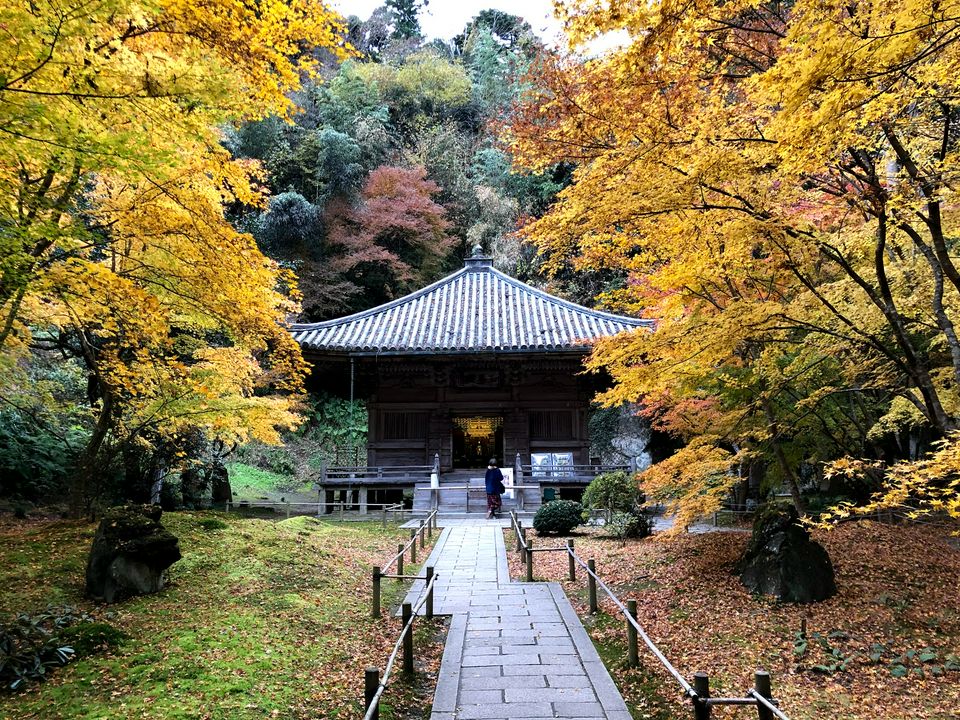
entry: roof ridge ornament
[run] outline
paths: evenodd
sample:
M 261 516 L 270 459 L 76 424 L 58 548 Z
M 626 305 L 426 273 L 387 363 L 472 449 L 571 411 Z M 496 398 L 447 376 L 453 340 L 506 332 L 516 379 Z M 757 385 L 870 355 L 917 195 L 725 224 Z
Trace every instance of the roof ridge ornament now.
M 480 269 L 493 266 L 492 257 L 488 255 L 483 254 L 483 248 L 479 241 L 473 245 L 471 255 L 466 258 L 464 267 L 468 269 Z

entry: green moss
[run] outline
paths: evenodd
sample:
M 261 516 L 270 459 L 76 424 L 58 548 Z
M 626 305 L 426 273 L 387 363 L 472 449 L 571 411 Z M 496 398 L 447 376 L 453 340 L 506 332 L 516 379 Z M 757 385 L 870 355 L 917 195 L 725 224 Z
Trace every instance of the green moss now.
M 57 669 L 50 680 L 18 698 L 0 697 L 0 718 L 119 720 L 133 717 L 163 720 L 204 716 L 216 720 L 274 717 L 356 717 L 359 706 L 354 694 L 343 693 L 385 638 L 377 623 L 369 618 L 368 567 L 393 553 L 403 533 L 394 527 L 382 530 L 377 523 L 353 523 L 343 526 L 301 517 L 279 522 L 240 518 L 231 513 L 166 513 L 160 521 L 179 539 L 184 558 L 169 569 L 167 586 L 158 594 L 133 598 L 108 610 L 83 599 L 83 572 L 95 525 L 56 523 L 3 528 L 0 537 L 0 586 L 6 588 L 0 600 L 7 613 L 45 607 L 50 597 L 61 597 L 129 634 L 128 640 L 103 628 L 85 638 L 100 651 Z M 390 697 L 394 707 L 429 706 L 430 691 L 411 704 L 412 689 L 399 688 Z M 394 607 L 403 596 L 407 583 L 384 583 L 383 608 Z
M 79 657 L 90 655 L 100 650 L 107 649 L 121 645 L 129 639 L 129 635 L 107 623 L 99 622 L 83 622 L 58 631 L 57 636 L 63 644 L 72 647 Z
M 203 518 L 197 524 L 206 531 L 214 531 L 223 530 L 229 528 L 228 524 L 217 518 Z

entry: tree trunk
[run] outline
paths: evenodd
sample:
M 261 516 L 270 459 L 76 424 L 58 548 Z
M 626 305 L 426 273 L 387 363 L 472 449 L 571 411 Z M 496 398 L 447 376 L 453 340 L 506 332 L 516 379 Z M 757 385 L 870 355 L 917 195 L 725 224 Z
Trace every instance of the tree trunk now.
M 164 468 L 158 466 L 154 469 L 152 482 L 151 486 L 149 502 L 154 505 L 159 505 L 160 503 L 161 492 L 165 475 Z
M 88 516 L 92 518 L 94 479 L 97 473 L 101 470 L 100 453 L 110 428 L 113 405 L 111 392 L 104 392 L 101 412 L 93 432 L 80 458 L 76 472 L 71 479 L 69 497 L 69 513 L 71 517 L 78 518 Z
M 777 421 L 771 404 L 768 399 L 763 399 L 763 406 L 768 424 L 768 430 L 771 436 L 771 442 L 774 455 L 788 484 L 792 500 L 800 517 L 806 515 L 805 503 L 802 498 L 797 477 L 787 459 L 779 440 L 779 425 Z

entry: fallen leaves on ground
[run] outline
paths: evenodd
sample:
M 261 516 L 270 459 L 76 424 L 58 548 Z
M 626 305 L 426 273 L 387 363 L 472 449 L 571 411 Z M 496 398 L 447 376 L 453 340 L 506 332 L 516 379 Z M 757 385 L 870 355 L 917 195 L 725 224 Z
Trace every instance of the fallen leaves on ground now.
M 753 671 L 763 668 L 772 674 L 774 694 L 791 720 L 822 718 L 905 720 L 919 718 L 938 720 L 960 717 L 960 671 L 944 669 L 949 657 L 960 655 L 960 552 L 943 528 L 864 521 L 815 534 L 834 561 L 838 590 L 836 597 L 811 605 L 782 604 L 765 597 L 753 597 L 731 571 L 748 539 L 747 533 L 716 533 L 680 536 L 669 540 L 648 539 L 621 543 L 590 530 L 574 537 L 576 553 L 585 560 L 595 558 L 598 573 L 621 599 L 637 598 L 640 624 L 678 670 L 689 680 L 697 671 L 708 672 L 713 696 L 743 696 L 753 683 Z M 601 615 L 589 617 L 585 573 L 579 570 L 576 582 L 567 581 L 568 561 L 565 553 L 535 553 L 535 579 L 560 581 L 594 639 L 637 718 L 665 719 L 693 716 L 676 683 L 641 644 L 639 669 L 627 669 L 624 621 L 600 589 Z M 714 708 L 714 717 L 755 717 L 754 708 Z M 511 575 L 516 578 L 525 577 L 520 553 L 509 552 Z M 564 539 L 536 538 L 536 547 L 560 546 Z M 806 648 L 800 641 L 801 623 L 806 620 Z M 514 548 L 514 535 L 507 534 L 507 548 Z

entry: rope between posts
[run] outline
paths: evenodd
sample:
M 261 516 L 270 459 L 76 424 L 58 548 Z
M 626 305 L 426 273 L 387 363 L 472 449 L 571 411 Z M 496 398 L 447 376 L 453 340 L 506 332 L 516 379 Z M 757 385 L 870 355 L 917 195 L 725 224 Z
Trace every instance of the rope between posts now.
M 565 552 L 569 549 L 565 546 L 561 546 L 559 547 L 551 547 L 535 548 L 527 547 L 528 552 Z
M 746 693 L 756 700 L 760 704 L 766 707 L 769 711 L 782 720 L 790 720 L 790 718 L 786 715 L 768 698 L 759 693 L 755 689 L 751 689 Z
M 681 686 L 688 697 L 694 700 L 699 699 L 699 695 L 687 681 L 656 646 L 636 620 L 628 611 L 624 605 L 596 573 L 592 572 L 587 564 L 570 548 L 565 548 L 578 564 L 582 566 L 596 581 L 607 594 L 624 615 L 653 654 Z
M 550 551 L 565 551 L 594 578 L 621 611 L 650 650 L 661 663 L 681 686 L 688 697 L 694 700 L 699 699 L 699 695 L 687 681 L 656 646 L 636 620 L 627 610 L 623 604 L 597 574 L 591 571 L 588 565 L 568 546 L 556 548 L 532 548 L 529 542 L 525 542 L 524 546 L 527 552 Z M 515 515 L 512 515 L 512 524 L 517 535 L 523 537 Z
M 749 705 L 762 706 L 780 720 L 791 720 L 777 706 L 776 700 L 765 696 L 755 688 L 748 690 L 747 697 L 739 698 L 720 697 L 716 698 L 702 697 L 670 662 L 650 638 L 634 616 L 600 577 L 593 571 L 587 563 L 576 554 L 571 545 L 552 548 L 532 548 L 532 542 L 525 540 L 515 515 L 511 514 L 513 528 L 517 536 L 518 548 L 522 546 L 523 550 L 531 555 L 527 557 L 532 559 L 532 552 L 547 552 L 566 551 L 575 563 L 580 565 L 607 594 L 651 652 L 681 687 L 685 695 L 697 706 L 730 705 Z M 769 693 L 769 680 L 766 685 Z
M 439 574 L 434 573 L 430 580 L 425 586 L 421 598 L 412 609 L 410 618 L 401 631 L 391 654 L 385 667 L 382 679 L 379 684 L 378 688 L 366 710 L 363 720 L 371 720 L 379 704 L 381 698 L 388 684 L 390 675 L 402 645 L 403 640 L 407 633 L 412 631 L 412 627 L 418 611 L 425 603 L 433 589 Z
M 382 566 L 382 571 L 386 570 L 397 561 L 400 557 L 404 555 L 413 543 L 414 544 L 418 539 L 418 533 L 415 533 L 404 546 L 402 550 L 398 551 L 386 564 Z M 437 511 L 432 511 L 427 517 L 427 523 L 437 514 Z M 383 572 L 381 572 L 381 576 L 385 576 Z

